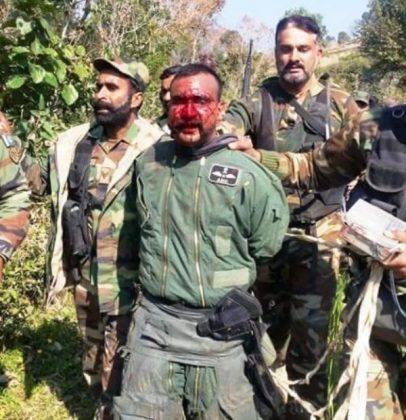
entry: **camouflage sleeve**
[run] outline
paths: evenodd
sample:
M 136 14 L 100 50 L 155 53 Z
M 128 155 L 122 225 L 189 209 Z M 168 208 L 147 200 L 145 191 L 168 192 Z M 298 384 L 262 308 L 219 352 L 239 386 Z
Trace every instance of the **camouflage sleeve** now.
M 43 197 L 48 191 L 48 184 L 49 162 L 48 156 L 46 155 L 39 158 L 33 158 L 31 155 L 27 154 L 26 155 L 21 163 L 28 182 L 29 187 L 34 196 L 38 196 Z
M 360 111 L 354 99 L 346 92 L 336 88 L 331 88 L 331 118 L 332 118 L 340 122 L 339 128 L 342 128 L 349 124 L 352 118 L 359 114 Z
M 359 128 L 360 124 L 360 117 L 357 113 L 345 125 L 342 129 L 332 135 L 332 137 L 321 146 L 307 153 L 284 153 L 270 152 L 261 150 L 261 163 L 278 176 L 286 186 L 297 186 L 304 189 L 327 189 L 337 186 L 344 185 L 356 177 L 366 167 L 366 159 L 364 145 L 366 141 Z
M 260 107 L 260 95 L 257 91 L 252 97 L 231 101 L 223 117 L 223 121 L 218 126 L 218 131 L 221 133 L 236 133 L 242 135 L 251 135 L 255 130 L 255 118 Z
M 30 206 L 29 191 L 26 178 L 20 164 L 21 154 L 18 150 L 23 146 L 19 145 L 13 145 L 8 147 L 0 140 L 0 158 L 1 162 L 0 167 L 0 256 L 6 261 L 10 258 L 16 247 L 21 243 L 25 236 L 28 228 L 28 218 Z

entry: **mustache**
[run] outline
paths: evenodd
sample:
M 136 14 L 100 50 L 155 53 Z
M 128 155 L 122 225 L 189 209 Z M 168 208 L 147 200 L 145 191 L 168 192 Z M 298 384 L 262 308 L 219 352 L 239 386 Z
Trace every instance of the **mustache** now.
M 113 111 L 115 110 L 113 106 L 109 104 L 102 101 L 96 101 L 93 103 L 93 107 L 94 111 L 103 110 Z
M 297 68 L 304 69 L 304 66 L 302 64 L 295 62 L 290 62 L 284 67 L 284 71 L 287 71 L 293 68 Z
M 202 125 L 201 121 L 195 120 L 194 121 L 190 121 L 184 122 L 182 121 L 178 123 L 174 124 L 173 128 L 180 130 L 184 128 L 190 127 L 193 126 L 198 127 L 202 127 Z

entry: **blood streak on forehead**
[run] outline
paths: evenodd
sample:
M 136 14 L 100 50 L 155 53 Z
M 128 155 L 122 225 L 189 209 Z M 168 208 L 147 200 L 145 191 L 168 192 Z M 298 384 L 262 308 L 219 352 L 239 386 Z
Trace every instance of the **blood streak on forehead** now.
M 186 89 L 174 89 L 171 103 L 174 108 L 174 114 L 178 117 L 198 117 L 204 114 L 206 118 L 215 111 L 215 106 L 213 106 L 215 102 L 215 98 L 208 92 L 198 87 L 189 87 Z
M 174 93 L 173 92 L 173 97 L 178 98 L 180 99 L 178 100 L 191 101 L 201 100 L 206 101 L 210 101 L 214 100 L 213 96 L 208 92 L 198 87 L 192 87 L 194 88 L 180 89 L 176 89 Z

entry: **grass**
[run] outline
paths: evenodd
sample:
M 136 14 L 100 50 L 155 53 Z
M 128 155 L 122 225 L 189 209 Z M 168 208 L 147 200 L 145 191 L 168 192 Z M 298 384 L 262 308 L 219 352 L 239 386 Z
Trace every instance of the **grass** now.
M 2 378 L 8 377 L 9 381 L 0 385 L 0 419 L 17 420 L 79 419 L 84 420 L 93 418 L 94 403 L 81 374 L 81 341 L 77 330 L 74 309 L 68 293 L 59 304 L 46 311 L 42 308 L 35 308 L 25 322 L 15 341 L 7 340 L 0 354 L 0 372 Z
M 340 334 L 340 330 L 342 325 L 341 315 L 345 305 L 344 302 L 346 286 L 349 280 L 348 273 L 342 272 L 338 278 L 337 287 L 334 302 L 330 313 L 329 330 L 328 342 L 330 343 L 335 342 L 332 353 L 329 356 L 327 361 L 328 391 L 328 395 L 330 395 L 334 389 L 342 372 L 342 364 L 343 338 Z M 333 418 L 336 407 L 333 405 L 329 407 L 328 414 L 329 418 Z

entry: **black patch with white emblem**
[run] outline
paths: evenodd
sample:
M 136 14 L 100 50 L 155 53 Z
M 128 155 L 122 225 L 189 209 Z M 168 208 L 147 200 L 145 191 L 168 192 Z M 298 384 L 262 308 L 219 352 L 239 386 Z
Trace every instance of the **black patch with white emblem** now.
M 233 167 L 217 164 L 213 164 L 210 170 L 209 177 L 209 182 L 225 185 L 231 186 L 235 186 L 238 182 L 240 173 L 239 169 Z

